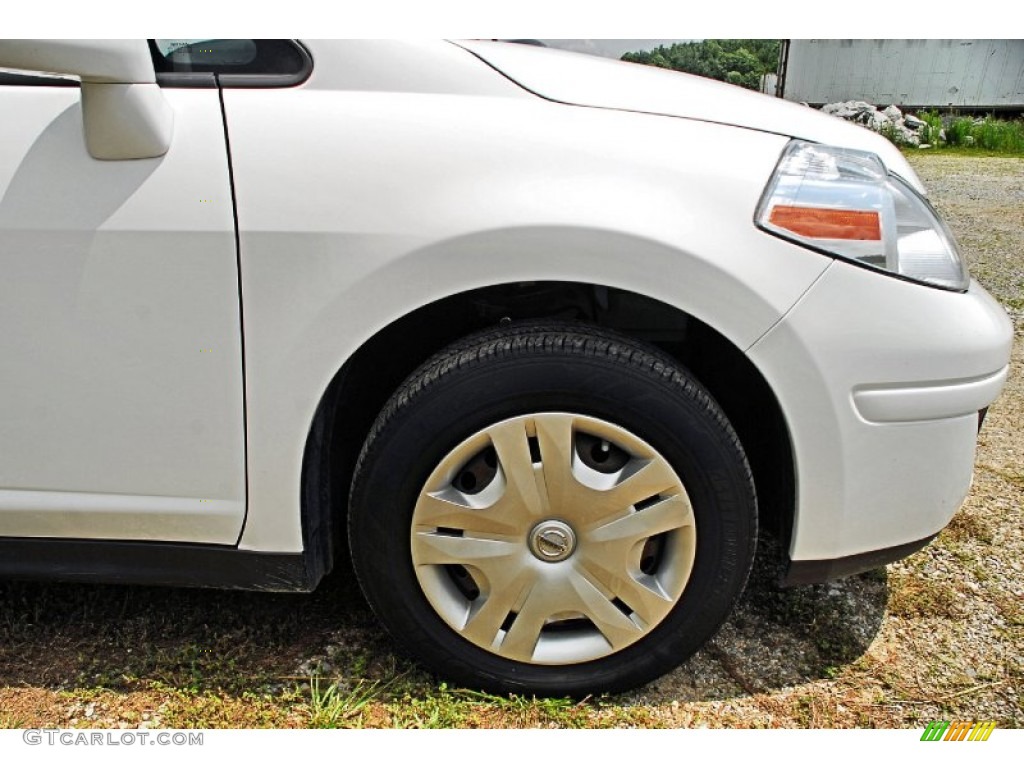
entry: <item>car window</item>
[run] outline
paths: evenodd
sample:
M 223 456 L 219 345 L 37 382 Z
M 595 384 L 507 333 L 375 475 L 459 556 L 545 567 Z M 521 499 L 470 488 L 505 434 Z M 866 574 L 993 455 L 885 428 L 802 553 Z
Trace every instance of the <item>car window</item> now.
M 303 47 L 291 40 L 245 39 L 154 39 L 149 42 L 155 70 L 161 83 L 169 85 L 204 82 L 194 75 L 215 75 L 223 87 L 258 87 L 296 84 L 305 80 L 311 70 L 311 59 Z
M 216 87 L 217 83 L 224 87 L 284 87 L 299 84 L 307 79 L 312 70 L 312 59 L 304 47 L 292 40 L 254 39 L 156 39 L 148 41 L 158 82 L 163 86 L 180 87 Z M 24 72 L 0 71 L 0 86 L 18 85 L 78 87 L 80 81 L 76 78 Z
M 183 72 L 209 72 L 238 71 L 243 68 L 250 68 L 257 58 L 258 52 L 256 41 L 249 39 L 198 39 L 194 40 L 153 40 L 158 55 L 154 57 L 154 64 L 158 71 Z

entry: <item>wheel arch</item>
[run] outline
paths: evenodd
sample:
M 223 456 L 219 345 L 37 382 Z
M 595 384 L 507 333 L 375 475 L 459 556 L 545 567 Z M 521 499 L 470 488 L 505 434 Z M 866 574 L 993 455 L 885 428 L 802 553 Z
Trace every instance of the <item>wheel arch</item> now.
M 456 293 L 408 312 L 367 338 L 334 375 L 319 401 L 305 444 L 302 465 L 302 539 L 308 557 L 320 563 L 319 574 L 331 571 L 336 551 L 345 552 L 344 529 L 353 469 L 373 422 L 388 398 L 415 369 L 442 348 L 476 331 L 508 320 L 569 319 L 611 329 L 658 347 L 689 368 L 719 402 L 739 436 L 750 461 L 758 497 L 760 528 L 771 532 L 781 552 L 787 552 L 795 513 L 795 470 L 791 438 L 780 404 L 762 374 L 743 352 L 716 329 L 676 307 L 636 292 L 593 283 L 558 281 L 502 284 Z

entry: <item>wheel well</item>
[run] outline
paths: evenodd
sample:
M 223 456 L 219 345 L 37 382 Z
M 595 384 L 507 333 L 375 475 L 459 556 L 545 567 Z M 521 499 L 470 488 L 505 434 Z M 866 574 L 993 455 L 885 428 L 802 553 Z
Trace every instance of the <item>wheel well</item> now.
M 337 373 L 321 400 L 306 445 L 303 467 L 303 540 L 308 556 L 322 564 L 317 577 L 332 569 L 334 551 L 345 552 L 344 529 L 352 473 L 368 432 L 385 402 L 407 376 L 441 348 L 473 332 L 508 321 L 549 318 L 582 321 L 608 328 L 657 346 L 688 368 L 715 397 L 735 428 L 751 463 L 757 493 L 761 528 L 770 532 L 784 553 L 788 548 L 794 510 L 794 470 L 790 438 L 780 407 L 767 383 L 746 356 L 713 328 L 675 308 L 642 295 L 598 285 L 556 282 L 505 284 L 455 295 L 418 309 L 392 323 L 365 342 Z

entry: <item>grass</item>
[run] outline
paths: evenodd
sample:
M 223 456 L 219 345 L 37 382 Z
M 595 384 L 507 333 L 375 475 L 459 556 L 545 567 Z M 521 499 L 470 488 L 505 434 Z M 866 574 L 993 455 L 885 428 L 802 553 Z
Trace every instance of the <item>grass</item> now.
M 905 618 L 936 617 L 955 621 L 964 618 L 965 613 L 961 605 L 962 599 L 950 585 L 933 577 L 923 577 L 915 573 L 889 574 L 890 595 L 888 607 L 891 614 Z
M 993 541 L 993 533 L 991 525 L 986 522 L 977 515 L 968 510 L 961 509 L 953 518 L 947 527 L 941 534 L 945 543 L 955 542 L 978 541 L 990 545 Z
M 354 687 L 342 686 L 339 680 L 324 688 L 322 679 L 313 677 L 310 687 L 310 717 L 308 726 L 312 728 L 331 729 L 356 726 L 360 725 L 361 714 L 367 707 L 382 687 L 380 683 L 374 682 L 368 684 L 364 681 L 357 682 Z
M 304 699 L 293 690 L 277 696 L 247 692 L 235 696 L 225 692 L 196 694 L 189 691 L 163 687 L 152 683 L 144 693 L 154 697 L 156 714 L 150 718 L 151 727 L 172 728 L 282 728 L 309 727 Z M 133 725 L 129 711 L 117 713 L 129 725 Z M 112 704 L 126 699 L 124 695 L 109 694 Z
M 450 689 L 443 683 L 434 690 L 415 695 L 408 694 L 385 703 L 377 711 L 377 718 L 367 722 L 377 727 L 426 729 L 453 728 L 584 728 L 639 727 L 659 727 L 658 719 L 644 707 L 628 707 L 602 701 L 576 701 L 566 698 L 540 698 L 515 695 L 503 696 L 462 689 Z
M 0 730 L 15 729 L 19 729 L 23 727 L 23 722 L 21 719 L 11 715 L 4 715 L 0 714 Z
M 983 118 L 943 116 L 939 111 L 925 111 L 916 115 L 927 124 L 921 134 L 922 144 L 932 145 L 928 151 L 939 149 L 963 154 L 1024 156 L 1024 120 L 1002 120 L 990 115 Z
M 503 696 L 465 689 L 453 689 L 443 682 L 430 686 L 415 686 L 401 692 L 403 680 L 345 683 L 340 680 L 327 684 L 320 678 L 313 678 L 308 687 L 308 703 L 302 708 L 307 712 L 303 728 L 401 728 L 405 729 L 569 728 L 658 727 L 660 722 L 645 708 L 632 708 L 602 700 L 577 701 L 567 698 L 540 698 L 515 695 Z

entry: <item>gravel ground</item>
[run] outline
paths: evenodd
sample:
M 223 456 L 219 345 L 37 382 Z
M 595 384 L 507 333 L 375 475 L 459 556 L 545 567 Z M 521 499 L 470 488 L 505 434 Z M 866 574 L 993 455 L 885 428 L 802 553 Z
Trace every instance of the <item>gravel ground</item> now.
M 632 694 L 584 702 L 510 700 L 447 689 L 402 658 L 383 634 L 343 570 L 310 596 L 0 582 L 0 727 L 300 727 L 314 725 L 512 727 L 642 726 L 647 727 L 920 727 L 932 719 L 996 720 L 1001 727 L 1024 726 L 1024 535 L 1020 513 L 1024 505 L 1024 159 L 915 154 L 910 158 L 956 234 L 974 275 L 1008 308 L 1017 328 L 1010 381 L 981 432 L 972 494 L 947 530 L 925 550 L 890 567 L 825 585 L 776 591 L 766 566 L 757 572 L 736 613 L 709 646 L 676 671 Z M 309 684 L 316 676 L 337 684 L 334 696 L 318 696 Z

